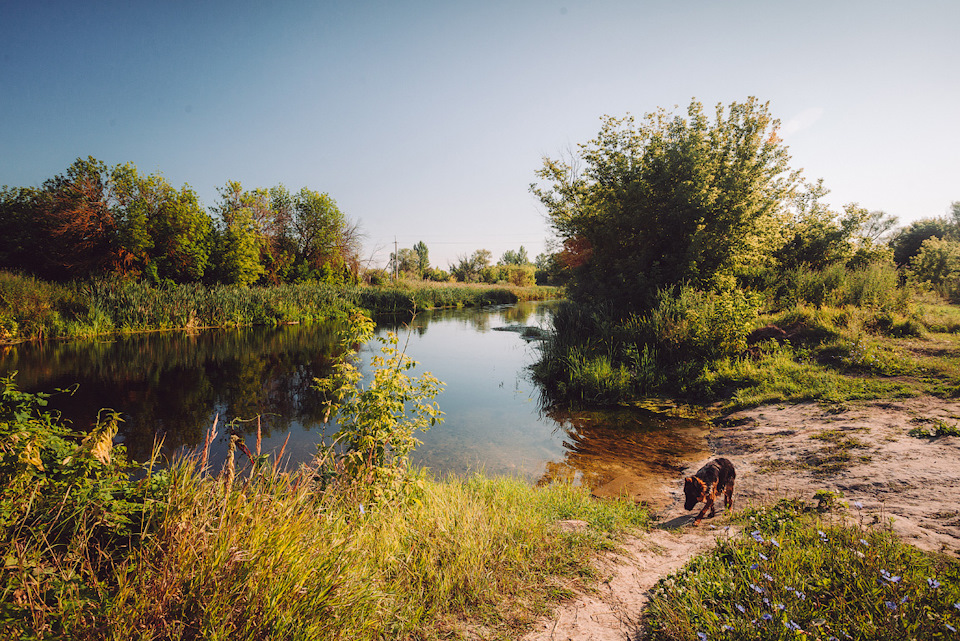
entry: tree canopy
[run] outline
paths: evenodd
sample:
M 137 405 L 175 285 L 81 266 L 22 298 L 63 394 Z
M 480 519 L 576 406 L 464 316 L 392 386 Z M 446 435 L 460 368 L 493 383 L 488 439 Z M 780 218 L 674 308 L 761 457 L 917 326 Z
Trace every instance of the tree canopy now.
M 177 190 L 160 174 L 142 175 L 131 162 L 111 167 L 91 157 L 77 160 L 63 173 L 48 180 L 39 188 L 1 188 L 0 193 L 0 268 L 20 271 L 56 280 L 110 274 L 143 278 L 150 281 L 194 282 L 199 281 L 243 284 L 288 282 L 316 278 L 334 282 L 358 278 L 361 234 L 356 224 L 349 223 L 331 196 L 305 188 L 292 195 L 284 185 L 246 190 L 235 180 L 218 189 L 219 199 L 207 212 L 188 184 Z
M 545 207 L 550 223 L 562 244 L 561 258 L 575 273 L 573 296 L 585 299 L 604 299 L 626 309 L 650 308 L 659 290 L 683 283 L 712 287 L 771 260 L 772 252 L 783 241 L 779 234 L 799 182 L 799 172 L 790 170 L 788 151 L 777 134 L 779 122 L 770 115 L 768 106 L 751 97 L 746 102 L 717 107 L 712 121 L 700 103 L 693 100 L 683 116 L 660 110 L 638 121 L 631 117 L 605 117 L 598 137 L 580 146 L 578 155 L 563 160 L 546 159 L 538 175 L 547 185 L 530 185 Z

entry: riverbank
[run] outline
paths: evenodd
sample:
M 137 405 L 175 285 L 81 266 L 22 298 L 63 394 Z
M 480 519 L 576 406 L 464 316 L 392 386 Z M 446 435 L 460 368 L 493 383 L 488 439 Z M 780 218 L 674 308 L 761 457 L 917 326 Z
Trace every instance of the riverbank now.
M 370 314 L 410 315 L 422 309 L 445 307 L 465 307 L 514 303 L 521 300 L 541 300 L 558 297 L 559 289 L 551 287 L 520 287 L 509 285 L 467 285 L 406 282 L 384 287 L 358 286 L 337 286 L 316 282 L 269 287 L 207 286 L 196 284 L 154 286 L 131 280 L 94 280 L 57 284 L 0 271 L 0 345 L 32 340 L 81 338 L 109 334 L 181 329 L 196 330 L 205 328 L 321 322 L 342 320 L 359 308 Z
M 524 641 L 643 638 L 643 622 L 659 582 L 679 572 L 696 558 L 727 542 L 752 541 L 747 534 L 756 529 L 756 521 L 749 518 L 750 510 L 767 509 L 781 500 L 825 507 L 814 530 L 847 525 L 865 539 L 868 533 L 887 533 L 935 558 L 942 553 L 954 558 L 960 553 L 960 496 L 951 489 L 960 486 L 960 436 L 922 436 L 956 428 L 960 422 L 960 401 L 926 396 L 905 399 L 861 401 L 840 408 L 827 404 L 768 405 L 734 412 L 719 419 L 707 438 L 713 455 L 690 463 L 673 484 L 660 486 L 654 499 L 668 504 L 655 514 L 651 532 L 628 538 L 619 552 L 605 554 L 599 561 L 607 578 L 596 591 L 580 593 L 535 625 Z M 683 511 L 682 480 L 715 456 L 724 456 L 735 462 L 738 472 L 733 513 L 720 509 L 715 519 L 705 519 L 699 528 L 691 525 L 696 512 Z M 888 555 L 884 559 L 893 575 L 899 558 Z M 821 638 L 812 631 L 808 638 Z

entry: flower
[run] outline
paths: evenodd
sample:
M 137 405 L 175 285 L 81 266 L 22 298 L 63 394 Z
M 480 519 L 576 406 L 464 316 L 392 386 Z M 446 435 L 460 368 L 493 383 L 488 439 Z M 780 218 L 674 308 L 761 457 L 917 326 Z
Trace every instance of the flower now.
M 761 532 L 757 530 L 751 533 L 751 537 L 756 541 L 760 543 L 764 541 L 762 537 Z
M 780 548 L 780 544 L 773 538 L 770 538 L 769 540 L 771 544 L 773 544 L 775 547 Z
M 897 604 L 891 601 L 885 601 L 885 606 L 886 604 L 887 609 L 893 611 L 897 609 Z
M 883 579 L 892 583 L 896 583 L 900 581 L 901 577 L 899 576 L 891 575 L 886 569 L 881 569 L 880 572 L 881 576 Z
M 780 603 L 776 603 L 775 605 L 776 609 L 783 611 L 785 608 L 784 604 Z
M 941 586 L 940 582 L 932 578 L 927 578 L 928 585 L 933 589 L 937 589 Z
M 773 619 L 773 617 L 772 615 L 768 613 L 764 613 L 762 616 L 762 617 L 765 621 L 769 621 Z
M 750 586 L 754 591 L 760 594 L 763 594 L 764 592 L 763 588 L 762 588 L 751 583 Z
M 859 538 L 860 543 L 864 545 L 865 546 L 869 546 L 869 544 L 866 540 L 861 538 L 860 540 Z
M 751 571 L 752 570 L 755 570 L 759 568 L 759 564 L 755 563 L 750 566 Z
M 770 582 L 773 582 L 774 580 L 772 576 L 766 573 L 763 574 L 763 575 L 766 580 Z
M 792 620 L 788 621 L 790 622 L 785 622 L 784 626 L 793 631 L 802 631 L 802 629 L 797 623 Z
M 858 510 L 863 508 L 863 506 L 861 502 L 860 501 L 856 501 L 855 500 L 854 505 Z
M 949 624 L 944 624 L 946 628 L 952 632 L 956 632 L 957 631 L 955 627 L 954 627 Z
M 702 632 L 697 632 L 697 636 L 699 641 L 707 641 L 708 638 L 706 634 Z
M 745 614 L 745 607 L 738 603 L 734 605 L 738 611 Z
M 762 553 L 759 553 L 759 557 L 763 560 L 768 560 L 768 557 Z
M 727 624 L 723 624 L 722 629 L 725 631 L 732 631 L 734 628 L 731 626 Z

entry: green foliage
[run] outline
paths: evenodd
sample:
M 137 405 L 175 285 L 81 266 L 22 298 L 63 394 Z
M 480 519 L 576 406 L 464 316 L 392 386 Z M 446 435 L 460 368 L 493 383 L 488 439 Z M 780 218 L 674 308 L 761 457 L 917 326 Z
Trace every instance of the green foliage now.
M 530 263 L 526 249 L 521 245 L 518 250 L 507 250 L 500 259 L 499 264 L 504 265 L 528 265 Z
M 139 544 L 164 492 L 164 477 L 160 475 L 138 483 L 130 478 L 123 448 L 112 444 L 120 419 L 118 413 L 102 410 L 96 427 L 77 444 L 78 437 L 61 425 L 58 417 L 44 410 L 49 394 L 29 394 L 17 390 L 13 375 L 0 379 L 0 542 L 4 550 L 4 565 L 0 587 L 0 636 L 25 634 L 29 630 L 38 637 L 66 636 L 68 619 L 82 619 L 102 612 L 101 596 L 114 585 L 108 575 L 114 565 Z M 60 607 L 65 608 L 55 616 L 48 615 Z
M 450 266 L 450 273 L 456 280 L 466 283 L 473 283 L 481 280 L 483 271 L 490 265 L 492 255 L 490 251 L 485 249 L 480 249 L 473 252 L 470 256 L 462 255 L 457 258 L 457 263 Z
M 165 329 L 275 324 L 287 322 L 308 322 L 341 318 L 356 305 L 352 302 L 360 296 L 355 292 L 317 283 L 308 283 L 265 288 L 214 286 L 207 287 L 197 284 L 151 286 L 145 283 L 118 279 L 73 282 L 65 285 L 56 285 L 37 280 L 0 272 L 0 320 L 7 318 L 8 340 L 27 340 L 42 337 L 82 337 L 115 332 Z
M 935 291 L 945 298 L 955 302 L 960 299 L 960 242 L 952 240 L 943 240 L 937 237 L 930 237 L 922 242 L 919 250 L 909 261 L 910 272 L 917 281 L 932 286 Z
M 752 534 L 720 541 L 715 550 L 694 560 L 677 573 L 658 582 L 649 607 L 648 623 L 652 639 L 815 639 L 848 638 L 865 639 L 954 639 L 960 624 L 960 565 L 953 559 L 924 553 L 901 542 L 889 532 L 823 523 L 801 503 L 794 501 L 756 510 L 744 516 Z
M 788 169 L 788 153 L 775 133 L 779 125 L 762 103 L 751 97 L 746 102 L 717 107 L 714 122 L 709 121 L 700 102 L 691 102 L 685 118 L 662 111 L 647 115 L 639 125 L 631 118 L 605 118 L 598 138 L 580 147 L 580 158 L 564 162 L 547 159 L 537 176 L 549 183 L 548 187 L 531 186 L 547 210 L 553 228 L 571 255 L 569 263 L 575 264 L 574 299 L 612 302 L 618 310 L 644 311 L 654 305 L 658 291 L 684 283 L 707 291 L 737 275 L 768 263 L 779 236 L 775 232 L 798 177 Z M 581 174 L 576 169 L 581 159 L 585 168 Z
M 931 238 L 938 238 L 944 240 L 957 240 L 957 220 L 951 221 L 941 218 L 929 218 L 915 221 L 905 228 L 898 231 L 889 242 L 893 250 L 893 258 L 897 265 L 903 267 L 908 266 L 913 258 L 918 254 L 924 242 Z
M 382 342 L 381 353 L 372 357 L 373 379 L 365 383 L 363 373 L 347 356 L 334 366 L 335 373 L 331 378 L 316 381 L 318 387 L 332 405 L 340 427 L 330 446 L 321 446 L 322 455 L 327 464 L 336 469 L 341 478 L 369 501 L 393 497 L 404 490 L 408 479 L 408 456 L 420 442 L 416 437 L 417 432 L 425 431 L 442 420 L 442 414 L 433 400 L 444 385 L 427 371 L 413 379 L 407 374 L 417 363 L 399 349 L 397 334 L 390 333 L 387 337 L 376 337 Z M 344 343 L 345 348 L 365 342 L 372 336 L 374 326 L 370 318 L 355 316 L 348 325 Z

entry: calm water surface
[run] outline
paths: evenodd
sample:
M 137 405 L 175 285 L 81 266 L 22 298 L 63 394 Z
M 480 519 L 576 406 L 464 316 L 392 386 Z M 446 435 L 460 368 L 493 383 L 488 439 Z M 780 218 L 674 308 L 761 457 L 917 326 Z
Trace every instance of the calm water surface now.
M 498 308 L 425 312 L 406 325 L 380 325 L 377 332 L 396 331 L 407 345 L 407 353 L 447 385 L 437 400 L 445 415 L 443 423 L 420 436 L 424 443 L 415 451 L 414 461 L 441 474 L 481 470 L 488 474 L 515 474 L 536 483 L 565 478 L 586 484 L 602 495 L 627 494 L 657 503 L 685 465 L 706 455 L 703 424 L 638 410 L 570 413 L 541 410 L 538 391 L 526 371 L 535 358 L 536 345 L 503 328 L 522 326 L 548 327 L 552 303 L 522 303 Z M 294 464 L 310 460 L 318 441 L 337 427 L 321 423 L 324 409 L 312 386 L 314 377 L 329 374 L 336 337 L 331 327 L 289 326 L 274 328 L 153 333 L 96 340 L 22 345 L 0 350 L 0 374 L 16 370 L 19 387 L 32 392 L 71 387 L 72 393 L 55 394 L 50 403 L 79 429 L 90 429 L 100 408 L 110 406 L 125 417 L 121 435 L 133 459 L 146 459 L 156 438 L 162 438 L 167 454 L 196 448 L 215 417 L 255 419 L 238 425 L 252 448 L 255 440 L 256 416 L 260 416 L 265 451 L 278 451 L 289 434 L 286 454 Z M 227 442 L 221 427 L 213 463 L 223 460 Z M 380 344 L 374 341 L 361 348 L 364 363 Z

